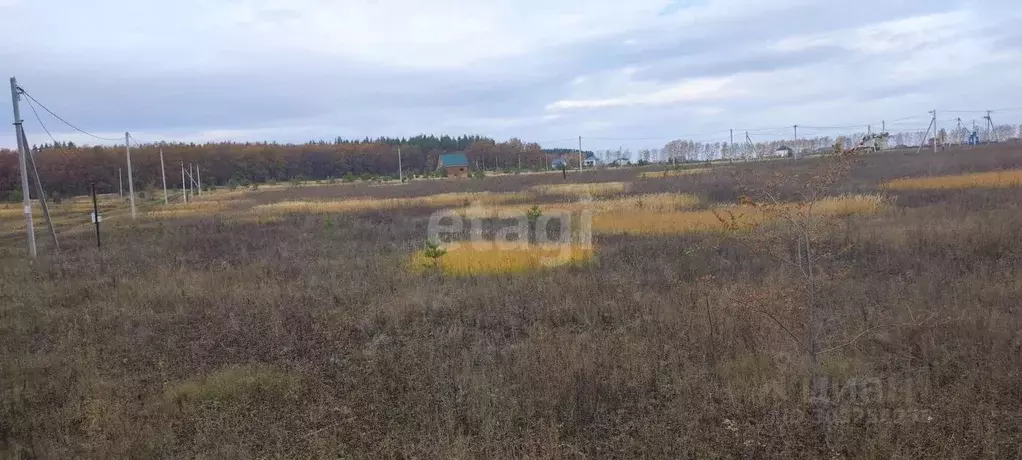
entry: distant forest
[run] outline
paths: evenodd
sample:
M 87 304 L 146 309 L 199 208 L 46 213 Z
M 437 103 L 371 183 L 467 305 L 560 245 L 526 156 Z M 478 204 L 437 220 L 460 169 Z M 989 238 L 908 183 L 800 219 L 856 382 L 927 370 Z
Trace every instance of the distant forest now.
M 517 139 L 502 142 L 476 135 L 458 137 L 423 135 L 410 138 L 386 138 L 355 140 L 337 139 L 332 142 L 322 141 L 299 144 L 253 143 L 172 143 L 131 146 L 134 183 L 137 191 L 162 187 L 159 151 L 163 150 L 168 188 L 181 188 L 181 163 L 194 163 L 201 168 L 201 178 L 204 185 L 220 186 L 294 180 L 317 180 L 398 176 L 398 150 L 400 146 L 402 168 L 406 175 L 435 173 L 439 155 L 457 151 L 465 152 L 473 169 L 502 170 L 546 168 L 550 165 L 547 156 L 536 143 L 524 143 Z M 99 193 L 116 193 L 118 189 L 118 168 L 122 168 L 126 189 L 127 177 L 124 146 L 77 146 L 71 142 L 33 146 L 41 178 L 49 194 L 67 196 L 87 194 L 93 182 Z M 0 199 L 7 200 L 20 197 L 20 173 L 17 153 L 12 150 L 0 150 Z

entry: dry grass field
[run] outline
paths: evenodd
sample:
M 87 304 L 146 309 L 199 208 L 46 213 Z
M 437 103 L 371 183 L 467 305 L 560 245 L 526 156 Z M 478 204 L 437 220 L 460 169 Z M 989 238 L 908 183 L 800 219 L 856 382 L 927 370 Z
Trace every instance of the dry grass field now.
M 803 181 L 829 172 L 831 158 L 720 165 L 694 175 L 630 169 L 525 175 L 378 185 L 365 184 L 216 191 L 185 205 L 142 199 L 137 221 L 117 197 L 103 197 L 103 247 L 97 250 L 88 205 L 79 199 L 52 204 L 62 251 L 55 255 L 40 213 L 36 219 L 41 257 L 29 263 L 19 203 L 0 209 L 0 458 L 809 458 L 1020 458 L 1022 451 L 1022 190 L 1015 181 L 995 188 L 982 185 L 1022 167 L 1022 149 L 1010 145 L 929 153 L 889 153 L 864 157 L 811 202 L 811 270 L 791 260 L 806 253 L 784 217 L 807 215 Z M 572 223 L 570 244 L 450 245 L 473 236 L 490 241 L 534 207 L 549 217 L 556 210 L 591 215 L 591 246 L 582 245 L 584 224 Z M 440 243 L 452 249 L 433 259 L 423 252 L 433 212 L 479 218 Z M 817 364 L 807 361 L 809 336 L 820 343 Z M 777 203 L 769 206 L 747 199 L 767 190 Z M 976 173 L 964 182 L 930 178 Z M 926 180 L 967 185 L 932 187 Z

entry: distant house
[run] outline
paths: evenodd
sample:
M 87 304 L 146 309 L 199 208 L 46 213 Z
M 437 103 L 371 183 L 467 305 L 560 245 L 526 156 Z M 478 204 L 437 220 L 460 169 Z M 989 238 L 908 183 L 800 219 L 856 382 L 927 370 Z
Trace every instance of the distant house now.
M 603 164 L 603 163 L 593 152 L 587 152 L 583 161 L 583 166 L 587 168 L 594 168 Z
M 551 168 L 556 169 L 560 169 L 568 167 L 568 162 L 567 158 L 563 155 L 554 158 L 551 162 Z
M 619 158 L 614 160 L 609 164 L 612 166 L 627 166 L 631 165 L 631 163 L 629 159 L 625 158 Z
M 794 150 L 789 147 L 783 145 L 774 151 L 774 156 L 783 157 L 792 157 L 794 154 Z
M 442 169 L 446 171 L 447 177 L 469 177 L 469 163 L 465 153 L 451 153 L 440 155 L 438 165 L 438 169 Z

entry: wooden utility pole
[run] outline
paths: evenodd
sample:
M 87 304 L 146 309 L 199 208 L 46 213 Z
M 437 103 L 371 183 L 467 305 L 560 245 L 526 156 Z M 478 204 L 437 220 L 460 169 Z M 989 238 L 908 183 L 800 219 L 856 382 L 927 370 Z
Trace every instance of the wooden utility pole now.
M 123 173 L 122 168 L 118 168 L 119 184 L 119 197 L 123 203 Z
M 933 127 L 934 138 L 933 147 L 933 152 L 936 153 L 937 151 L 938 134 L 937 117 L 937 112 L 935 108 L 932 113 L 933 113 L 932 123 Z
M 164 192 L 165 201 L 165 205 L 169 203 L 169 197 L 167 189 L 166 176 L 164 160 L 163 151 L 161 147 L 160 151 L 161 173 Z
M 95 183 L 91 183 L 91 190 L 93 205 L 93 221 L 95 225 L 96 234 L 97 248 L 101 247 L 100 227 L 100 223 L 101 219 L 98 210 L 98 204 L 96 191 L 95 187 Z
M 196 182 L 196 186 L 198 193 L 199 196 L 201 197 L 203 193 L 201 179 L 200 166 L 197 162 L 195 165 Z
M 136 219 L 137 215 L 135 201 L 133 186 L 133 181 L 131 161 L 130 142 L 130 134 L 125 131 L 126 153 L 128 174 L 129 190 L 130 200 L 132 219 Z
M 15 77 L 11 77 L 10 80 L 14 118 L 14 122 L 16 134 L 16 140 L 19 152 L 19 163 L 21 175 L 21 182 L 23 197 L 23 205 L 26 218 L 29 243 L 29 251 L 32 258 L 35 259 L 37 255 L 37 251 L 31 207 L 30 191 L 28 183 L 27 161 L 28 147 L 23 141 L 21 134 L 22 122 L 19 105 L 20 93 L 18 85 Z

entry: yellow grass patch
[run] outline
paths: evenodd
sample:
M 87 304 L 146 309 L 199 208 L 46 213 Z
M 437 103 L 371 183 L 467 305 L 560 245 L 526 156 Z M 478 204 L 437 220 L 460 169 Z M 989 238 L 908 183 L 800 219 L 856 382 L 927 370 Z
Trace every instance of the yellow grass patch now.
M 988 172 L 926 177 L 897 179 L 885 183 L 883 187 L 890 190 L 935 189 L 991 188 L 997 188 L 1018 187 L 1022 182 L 1022 170 L 1005 170 Z
M 756 206 L 748 205 L 719 207 L 711 210 L 661 212 L 646 210 L 625 210 L 594 215 L 592 225 L 593 231 L 598 233 L 619 234 L 627 233 L 642 234 L 669 234 L 697 232 L 723 231 L 729 228 L 740 230 L 747 230 L 777 218 L 781 215 L 797 216 L 808 211 L 808 207 L 791 204 L 783 204 L 779 206 Z M 882 197 L 875 195 L 855 195 L 853 196 L 830 197 L 817 201 L 812 208 L 812 213 L 819 217 L 835 217 L 856 214 L 868 214 L 878 212 L 884 204 Z
M 158 204 L 147 210 L 139 213 L 141 216 L 156 219 L 163 219 L 183 217 L 208 216 L 227 211 L 236 207 L 244 203 L 244 200 L 212 200 L 210 201 L 192 201 L 188 203 L 172 203 L 168 205 Z
M 830 217 L 837 217 L 858 214 L 872 214 L 881 210 L 886 204 L 884 198 L 879 195 L 846 195 L 837 197 L 828 197 L 818 201 L 813 207 L 813 213 Z
M 473 203 L 488 204 L 498 204 L 512 201 L 528 199 L 531 195 L 524 193 L 497 193 L 482 192 L 478 193 L 451 193 L 409 198 L 361 198 L 338 200 L 328 200 L 291 201 L 255 206 L 252 211 L 259 213 L 284 213 L 288 212 L 299 213 L 332 213 L 357 212 L 414 207 L 445 207 L 466 206 Z
M 579 197 L 588 196 L 605 196 L 618 194 L 627 192 L 630 187 L 630 183 L 620 182 L 606 182 L 602 183 L 589 183 L 567 184 L 541 185 L 531 188 L 539 193 L 546 195 L 575 196 Z
M 750 206 L 736 207 L 712 210 L 661 212 L 646 210 L 623 210 L 610 213 L 598 214 L 593 217 L 592 226 L 594 232 L 614 234 L 632 233 L 641 234 L 667 234 L 708 231 L 723 231 L 725 227 L 721 220 L 731 221 L 729 210 L 735 217 L 735 222 L 747 229 L 766 221 L 766 215 L 762 209 Z
M 707 173 L 712 170 L 709 168 L 696 168 L 692 169 L 678 169 L 662 171 L 658 171 L 644 172 L 639 174 L 639 177 L 644 179 L 657 178 L 663 178 L 674 177 Z
M 660 193 L 658 194 L 647 194 L 595 200 L 588 202 L 556 203 L 546 204 L 535 204 L 544 214 L 561 213 L 569 213 L 576 214 L 586 211 L 598 213 L 637 209 L 661 212 L 696 207 L 699 202 L 699 198 L 691 194 Z M 463 209 L 462 213 L 465 217 L 496 218 L 513 218 L 525 215 L 530 211 L 534 203 L 521 204 L 485 207 L 481 206 L 475 206 Z
M 593 249 L 584 245 L 508 243 L 462 243 L 448 250 L 436 263 L 436 267 L 448 275 L 462 276 L 507 273 L 521 273 L 554 267 L 581 263 L 590 260 L 593 254 Z M 424 251 L 419 251 L 411 256 L 410 269 L 415 272 L 422 272 L 434 268 L 434 260 L 425 256 Z

